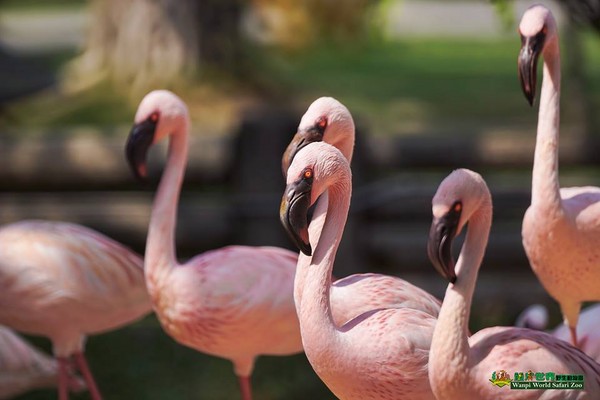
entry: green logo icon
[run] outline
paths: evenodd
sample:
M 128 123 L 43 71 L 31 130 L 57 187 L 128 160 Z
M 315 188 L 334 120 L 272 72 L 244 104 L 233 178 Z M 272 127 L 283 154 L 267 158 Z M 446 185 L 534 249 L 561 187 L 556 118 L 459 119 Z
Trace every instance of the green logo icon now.
M 501 370 L 497 371 L 493 371 L 492 376 L 489 380 L 492 384 L 493 385 L 495 385 L 499 387 L 503 387 L 511 384 L 511 380 L 508 373 L 504 370 Z

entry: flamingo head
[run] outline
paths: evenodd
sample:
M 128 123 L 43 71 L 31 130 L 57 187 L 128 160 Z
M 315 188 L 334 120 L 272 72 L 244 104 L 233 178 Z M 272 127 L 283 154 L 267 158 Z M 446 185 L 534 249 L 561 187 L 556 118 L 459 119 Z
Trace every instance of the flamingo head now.
M 172 92 L 165 90 L 157 90 L 151 92 L 144 97 L 139 106 L 135 116 L 134 123 L 129 135 L 126 146 L 126 156 L 134 175 L 141 180 L 147 176 L 146 156 L 149 149 L 153 144 L 158 142 L 167 136 L 175 132 L 180 132 L 182 127 L 189 124 L 189 119 L 187 107 L 183 101 Z
M 542 5 L 535 5 L 526 10 L 521 20 L 519 27 L 519 32 L 521 39 L 521 48 L 518 59 L 518 70 L 521 86 L 524 94 L 530 104 L 533 105 L 536 89 L 537 67 L 538 60 L 549 42 L 557 40 L 557 31 L 556 22 L 550 10 Z
M 295 135 L 284 153 L 282 160 L 282 169 L 285 177 L 289 167 L 296 154 L 305 146 L 313 142 L 318 142 L 323 141 L 339 149 L 343 154 L 347 160 L 351 161 L 354 146 L 355 136 L 355 126 L 351 115 L 347 108 L 341 103 L 335 99 L 330 97 L 321 97 L 311 104 L 302 118 Z
M 340 186 L 345 184 L 351 180 L 351 174 L 348 162 L 342 153 L 336 148 L 324 142 L 314 142 L 303 147 L 295 156 L 288 170 L 287 178 L 287 184 L 280 207 L 280 220 L 293 242 L 305 255 L 312 256 L 312 250 L 308 230 L 308 215 L 309 209 L 317 200 L 321 194 L 335 185 Z
M 483 178 L 475 172 L 465 169 L 457 169 L 442 181 L 432 201 L 433 219 L 428 239 L 427 250 L 430 260 L 437 271 L 451 283 L 455 283 L 457 278 L 452 250 L 453 241 L 461 232 L 463 228 L 475 211 L 479 209 L 483 201 L 491 201 L 491 196 Z

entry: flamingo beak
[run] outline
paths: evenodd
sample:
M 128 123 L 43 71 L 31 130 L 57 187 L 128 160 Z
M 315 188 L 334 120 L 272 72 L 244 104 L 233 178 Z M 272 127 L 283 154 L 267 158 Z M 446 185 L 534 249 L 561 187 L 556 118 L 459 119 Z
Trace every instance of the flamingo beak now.
M 308 211 L 310 206 L 312 183 L 303 179 L 287 185 L 282 200 L 280 208 L 280 219 L 283 226 L 293 242 L 306 256 L 312 256 L 312 249 L 309 241 L 308 230 Z
M 314 142 L 318 142 L 323 140 L 323 134 L 314 127 L 308 128 L 310 129 L 299 130 L 294 136 L 292 140 L 285 150 L 282 160 L 282 171 L 285 178 L 287 175 L 287 171 L 293 160 L 296 154 L 304 147 L 309 144 Z
M 134 125 L 131 130 L 126 145 L 126 156 L 130 167 L 133 173 L 138 179 L 143 180 L 147 177 L 146 155 L 153 142 L 156 130 L 157 122 L 147 119 L 140 123 Z
M 545 34 L 541 31 L 539 34 L 532 37 L 521 37 L 522 45 L 518 59 L 518 72 L 522 90 L 530 105 L 533 106 L 536 91 L 537 65 L 539 57 L 544 47 L 545 39 Z
M 452 253 L 452 244 L 455 237 L 460 219 L 461 211 L 454 208 L 440 218 L 434 218 L 431 226 L 427 248 L 429 258 L 436 270 L 451 283 L 455 283 L 457 278 L 455 270 L 455 265 Z

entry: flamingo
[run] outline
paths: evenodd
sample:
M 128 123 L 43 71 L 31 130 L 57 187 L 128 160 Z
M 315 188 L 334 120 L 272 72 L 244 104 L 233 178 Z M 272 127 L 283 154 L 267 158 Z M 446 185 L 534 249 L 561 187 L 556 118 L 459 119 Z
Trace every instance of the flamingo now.
M 59 371 L 59 400 L 68 399 L 69 371 L 72 358 L 83 377 L 93 399 L 100 400 L 101 396 L 83 353 L 86 336 L 114 329 L 139 319 L 151 311 L 151 305 L 144 282 L 142 258 L 128 248 L 97 232 L 79 225 L 69 223 L 31 220 L 6 225 L 0 228 L 0 323 L 26 333 L 48 337 L 52 341 L 54 354 L 58 361 Z
M 576 187 L 560 189 L 558 175 L 559 106 L 560 94 L 560 65 L 559 42 L 556 22 L 550 10 L 541 5 L 531 6 L 524 14 L 519 27 L 522 45 L 518 60 L 518 70 L 523 92 L 532 105 L 536 88 L 536 70 L 538 55 L 543 54 L 544 64 L 532 182 L 532 202 L 524 217 L 522 229 L 523 244 L 532 269 L 546 290 L 559 304 L 566 324 L 570 330 L 572 344 L 577 345 L 577 323 L 582 302 L 600 300 L 600 212 L 600 187 Z
M 595 304 L 584 309 L 580 315 L 578 327 L 579 335 L 579 348 L 586 354 L 600 363 L 600 331 L 599 327 L 600 315 L 600 304 Z M 538 304 L 529 307 L 523 311 L 516 321 L 516 326 L 521 326 L 539 330 L 546 329 L 548 321 L 548 311 L 545 306 Z M 549 332 L 553 336 L 565 341 L 570 341 L 570 331 L 563 323 Z
M 442 181 L 432 201 L 433 220 L 428 243 L 428 254 L 433 265 L 449 282 L 432 339 L 429 366 L 429 380 L 436 398 L 445 400 L 464 399 L 492 400 L 503 399 L 590 399 L 600 393 L 600 365 L 576 348 L 543 332 L 513 327 L 494 327 L 481 330 L 467 338 L 468 322 L 474 288 L 487 243 L 492 220 L 492 202 L 490 193 L 482 177 L 473 171 L 460 169 L 455 171 Z M 564 374 L 585 374 L 585 390 L 510 390 L 492 385 L 489 380 L 493 372 L 501 369 L 514 372 L 531 370 Z M 468 228 L 462 249 L 455 267 L 452 255 L 452 242 L 468 222 Z
M 397 277 L 370 273 L 356 274 L 332 282 L 330 296 L 332 314 L 336 325 L 340 326 L 362 313 L 379 308 L 398 308 L 405 307 L 418 309 L 437 317 L 441 303 L 437 298 Z M 312 102 L 301 119 L 296 133 L 285 152 L 282 161 L 282 168 L 285 176 L 292 160 L 299 151 L 310 143 L 323 141 L 337 148 L 350 163 L 352 158 L 355 139 L 355 127 L 351 113 L 341 102 L 331 97 L 321 97 Z M 306 272 L 312 258 L 300 252 L 298 259 L 294 289 L 294 296 L 297 311 L 299 311 Z M 328 201 L 326 191 L 317 203 L 309 229 L 312 240 L 318 242 L 326 214 Z M 376 291 L 379 296 L 372 296 Z
M 410 308 L 373 308 L 338 327 L 333 319 L 330 299 L 331 275 L 336 252 L 342 235 L 350 203 L 351 183 L 351 174 L 348 162 L 339 150 L 322 141 L 308 144 L 296 154 L 288 170 L 287 185 L 282 200 L 280 215 L 283 224 L 295 243 L 305 255 L 310 256 L 310 265 L 305 266 L 305 278 L 302 289 L 302 303 L 298 312 L 305 352 L 314 370 L 333 393 L 341 399 L 434 399 L 426 377 L 429 348 L 436 318 L 426 312 Z M 326 190 L 328 194 L 327 213 L 317 242 L 306 224 L 308 210 Z M 380 293 L 374 289 L 371 295 L 376 298 Z
M 56 361 L 41 351 L 32 346 L 9 328 L 0 325 L 0 399 L 8 399 L 30 390 L 55 386 L 58 382 L 58 367 Z M 75 391 L 79 391 L 85 388 L 84 382 L 79 377 L 70 377 L 70 388 Z
M 227 359 L 233 363 L 243 399 L 251 399 L 250 379 L 256 357 L 261 354 L 276 355 L 291 355 L 302 351 L 299 325 L 293 300 L 293 284 L 297 255 L 290 251 L 274 247 L 230 246 L 200 254 L 183 264 L 177 263 L 174 243 L 177 206 L 187 158 L 190 120 L 187 107 L 181 99 L 171 92 L 158 89 L 146 95 L 139 105 L 127 144 L 126 153 L 134 174 L 142 178 L 146 176 L 146 155 L 150 146 L 169 136 L 169 150 L 166 168 L 162 175 L 152 210 L 145 255 L 146 282 L 159 320 L 164 330 L 178 343 L 202 352 Z
M 547 328 L 548 322 L 549 317 L 547 308 L 543 305 L 539 304 L 533 304 L 520 313 L 517 317 L 515 321 L 515 326 L 537 330 L 543 330 Z

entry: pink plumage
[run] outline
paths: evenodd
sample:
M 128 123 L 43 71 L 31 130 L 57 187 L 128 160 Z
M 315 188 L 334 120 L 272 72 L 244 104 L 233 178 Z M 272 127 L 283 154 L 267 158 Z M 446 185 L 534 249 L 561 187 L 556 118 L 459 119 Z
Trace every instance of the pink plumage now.
M 61 383 L 59 387 L 59 398 L 67 398 L 67 381 L 66 374 L 68 359 L 73 356 L 84 376 L 93 398 L 101 398 L 83 356 L 85 336 L 105 332 L 135 321 L 151 311 L 151 306 L 145 287 L 142 259 L 128 248 L 93 230 L 72 223 L 41 221 L 24 221 L 0 227 L 0 305 L 0 322 L 22 332 L 48 337 L 52 341 L 54 353 L 58 359 L 61 370 Z
M 543 80 L 541 92 L 536 144 L 533 168 L 532 193 L 532 202 L 524 217 L 522 231 L 523 243 L 533 271 L 549 294 L 559 302 L 565 322 L 571 330 L 572 343 L 577 344 L 576 328 L 582 302 L 600 300 L 600 212 L 600 188 L 594 187 L 564 188 L 560 190 L 558 175 L 558 155 L 560 99 L 560 64 L 559 41 L 556 23 L 550 11 L 541 4 L 528 9 L 523 16 L 519 28 L 523 44 L 519 57 L 519 74 L 525 94 L 532 103 L 535 95 L 536 71 L 537 59 L 541 53 L 544 57 Z
M 586 354 L 600 363 L 600 304 L 596 304 L 586 308 L 581 312 L 577 329 L 578 331 L 578 347 Z M 520 326 L 539 330 L 546 329 L 548 321 L 548 310 L 542 305 L 537 304 L 529 307 L 523 311 L 517 320 L 516 326 Z M 551 335 L 562 340 L 570 342 L 571 336 L 569 328 L 562 324 L 547 332 Z
M 0 326 L 0 399 L 9 399 L 30 390 L 55 387 L 58 383 L 58 366 L 56 361 L 49 356 L 34 347 L 10 329 L 6 327 Z M 85 388 L 85 384 L 79 377 L 71 376 L 69 382 L 71 390 L 80 391 Z
M 292 295 L 294 274 L 297 257 L 293 252 L 271 247 L 232 246 L 204 253 L 182 264 L 176 262 L 175 245 L 175 230 L 177 206 L 187 158 L 190 121 L 186 105 L 173 93 L 166 91 L 155 91 L 148 94 L 139 106 L 127 146 L 127 155 L 135 174 L 142 176 L 146 173 L 145 156 L 149 146 L 169 136 L 169 156 L 154 202 L 147 240 L 145 263 L 147 284 L 156 312 L 165 331 L 176 341 L 199 351 L 231 360 L 240 383 L 243 399 L 251 399 L 250 377 L 256 357 L 262 354 L 287 355 L 302 352 L 299 326 Z
M 333 316 L 334 304 L 330 301 L 335 291 L 331 289 L 331 274 L 336 253 L 346 220 L 350 202 L 351 174 L 348 162 L 338 150 L 326 143 L 317 142 L 304 146 L 294 157 L 287 175 L 287 186 L 282 200 L 281 219 L 292 238 L 307 256 L 309 263 L 303 264 L 300 260 L 297 269 L 303 280 L 296 279 L 296 292 L 301 292 L 301 303 L 298 309 L 305 352 L 316 373 L 336 396 L 342 399 L 434 399 L 427 378 L 427 363 L 430 343 L 436 318 L 420 309 L 387 307 L 386 301 L 339 326 Z M 345 278 L 347 283 L 363 280 L 372 284 L 369 288 L 372 304 L 376 304 L 378 295 L 389 290 L 380 282 L 391 282 L 382 276 L 368 275 Z M 327 190 L 326 214 L 316 215 L 320 232 L 314 236 L 314 218 L 309 227 L 304 226 L 308 209 Z M 428 296 L 425 292 L 406 283 L 405 291 L 411 292 L 414 299 Z M 335 287 L 344 288 L 343 283 Z
M 510 399 L 594 399 L 600 391 L 600 365 L 576 348 L 563 341 L 545 333 L 522 328 L 498 327 L 483 329 L 469 338 L 467 334 L 471 303 L 478 273 L 486 247 L 492 220 L 492 202 L 488 188 L 481 176 L 469 170 L 460 169 L 453 172 L 441 184 L 432 201 L 433 221 L 428 247 L 430 258 L 436 269 L 451 281 L 446 292 L 432 339 L 429 363 L 429 378 L 433 391 L 438 399 L 452 400 L 473 399 L 483 400 Z M 493 385 L 490 381 L 493 371 L 504 370 L 511 374 L 518 372 L 553 372 L 557 374 L 583 374 L 585 378 L 585 390 L 511 390 Z M 451 251 L 453 240 L 468 223 L 468 229 L 460 255 L 455 266 Z
M 381 308 L 402 308 L 406 307 L 421 310 L 433 316 L 437 316 L 441 302 L 426 292 L 397 277 L 385 275 L 368 273 L 354 275 L 337 280 L 332 283 L 330 294 L 331 310 L 335 324 L 339 326 L 365 312 Z M 312 102 L 301 119 L 296 133 L 285 151 L 282 161 L 282 166 L 285 173 L 297 153 L 308 144 L 321 141 L 336 147 L 349 162 L 352 158 L 355 140 L 355 127 L 351 112 L 341 103 L 332 97 L 321 97 Z M 327 214 L 328 195 L 326 191 L 317 202 L 309 228 L 311 240 L 317 243 Z M 306 271 L 312 259 L 300 252 L 297 270 L 294 297 L 299 312 Z

